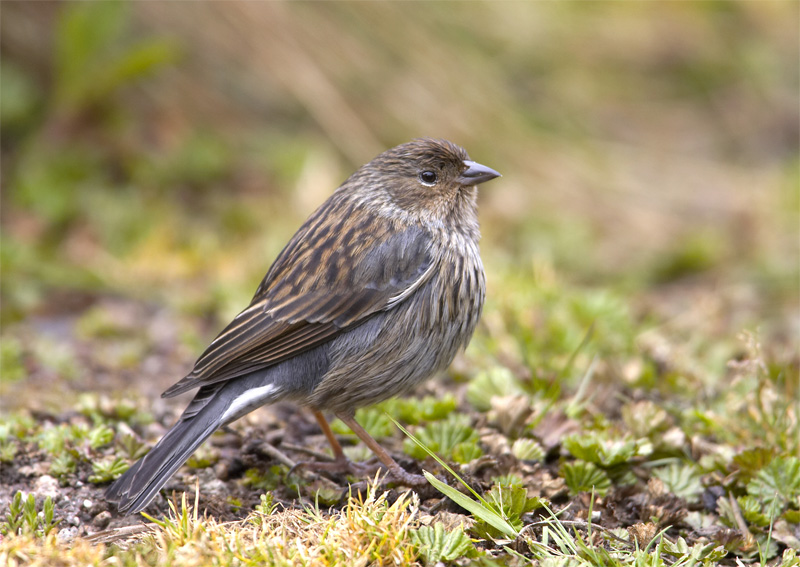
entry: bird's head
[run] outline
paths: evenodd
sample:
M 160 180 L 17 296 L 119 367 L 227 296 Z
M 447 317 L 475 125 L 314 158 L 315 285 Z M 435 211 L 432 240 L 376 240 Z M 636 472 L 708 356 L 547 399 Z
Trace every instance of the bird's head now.
M 474 208 L 475 186 L 500 176 L 495 170 L 470 160 L 466 150 L 448 141 L 424 138 L 397 146 L 381 154 L 363 167 L 361 171 L 366 175 L 365 179 L 371 190 L 383 192 L 393 205 L 409 213 L 439 217 L 448 216 L 462 207 Z

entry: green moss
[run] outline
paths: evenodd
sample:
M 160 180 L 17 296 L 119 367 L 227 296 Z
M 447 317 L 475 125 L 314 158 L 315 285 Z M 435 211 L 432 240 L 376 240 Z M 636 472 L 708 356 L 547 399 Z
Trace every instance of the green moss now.
M 24 366 L 23 355 L 23 347 L 21 341 L 14 337 L 5 336 L 0 338 L 0 369 L 3 369 L 0 373 L 0 383 L 5 382 L 14 382 L 24 379 L 27 373 Z

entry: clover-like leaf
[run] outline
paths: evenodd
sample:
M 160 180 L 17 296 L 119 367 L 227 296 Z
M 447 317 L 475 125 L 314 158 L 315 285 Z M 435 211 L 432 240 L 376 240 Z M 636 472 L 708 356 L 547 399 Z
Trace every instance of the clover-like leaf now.
M 457 405 L 455 397 L 449 393 L 442 397 L 426 396 L 422 398 L 395 398 L 383 403 L 378 406 L 400 421 L 411 424 L 418 424 L 422 422 L 437 421 L 445 418 L 456 409 Z
M 505 485 L 496 482 L 484 496 L 486 501 L 503 516 L 503 518 L 517 530 L 521 529 L 523 524 L 521 518 L 523 514 L 544 506 L 545 502 L 539 498 L 528 498 L 526 488 L 520 484 L 511 484 Z M 498 538 L 501 534 L 491 526 L 479 522 L 472 528 L 480 537 L 489 538 Z
M 410 532 L 410 536 L 426 565 L 435 565 L 441 562 L 450 562 L 463 557 L 471 558 L 477 556 L 478 552 L 470 539 L 460 527 L 450 531 L 445 531 L 442 523 L 438 522 L 431 526 L 423 526 L 416 530 Z
M 779 512 L 784 508 L 787 502 L 792 501 L 800 497 L 800 458 L 793 456 L 789 457 L 776 457 L 769 464 L 759 471 L 755 478 L 747 486 L 747 493 L 764 502 L 768 506 L 776 505 Z
M 745 450 L 738 454 L 732 459 L 733 463 L 738 469 L 738 478 L 745 482 L 752 480 L 755 476 L 775 458 L 776 454 L 776 449 L 772 447 L 759 447 L 751 449 Z
M 419 441 L 433 451 L 448 459 L 463 463 L 468 462 L 480 456 L 482 452 L 478 445 L 479 437 L 476 431 L 469 424 L 470 420 L 468 416 L 461 414 L 450 414 L 446 420 L 439 421 L 430 423 L 416 433 Z M 406 453 L 417 459 L 424 459 L 427 453 L 410 439 L 405 439 L 404 444 L 404 449 Z
M 542 446 L 535 440 L 526 438 L 521 438 L 516 440 L 515 440 L 511 448 L 512 454 L 518 459 L 524 461 L 538 461 L 543 459 L 545 455 L 545 452 Z
M 564 439 L 563 444 L 568 451 L 577 458 L 607 468 L 625 463 L 636 457 L 650 455 L 653 449 L 652 445 L 647 439 L 615 438 L 604 432 L 592 432 L 588 434 L 575 434 Z
M 671 421 L 669 416 L 665 410 L 661 408 L 651 401 L 647 400 L 644 401 L 632 402 L 622 407 L 621 411 L 623 420 L 633 434 L 638 437 L 650 437 L 669 428 Z
M 477 375 L 469 384 L 467 390 L 467 399 L 474 407 L 480 411 L 488 411 L 491 407 L 491 398 L 498 396 L 509 396 L 522 394 L 526 394 L 522 386 L 509 369 L 501 367 L 496 367 Z
M 395 430 L 394 426 L 384 410 L 376 407 L 358 409 L 355 417 L 358 422 L 373 438 L 380 439 L 391 437 Z M 355 435 L 341 420 L 336 420 L 331 425 L 334 432 L 343 436 L 353 436 Z
M 737 498 L 737 501 L 743 517 L 749 524 L 761 527 L 767 527 L 770 523 L 770 517 L 762 512 L 762 503 L 757 499 L 749 495 Z
M 497 508 L 508 522 L 518 530 L 522 527 L 521 516 L 525 511 L 525 507 L 527 499 L 527 491 L 523 486 L 515 485 L 504 486 L 495 484 L 485 496 L 486 500 L 492 504 Z
M 113 440 L 115 431 L 106 425 L 102 424 L 93 428 L 88 432 L 87 437 L 89 445 L 92 449 L 97 449 L 108 444 Z
M 655 469 L 652 474 L 657 478 L 660 479 L 669 490 L 676 495 L 689 501 L 693 501 L 702 493 L 703 487 L 700 479 L 700 475 L 693 466 L 681 464 L 673 463 L 668 466 Z
M 0 441 L 0 463 L 12 463 L 17 453 L 19 448 L 17 442 L 9 439 Z
M 60 479 L 76 471 L 77 464 L 73 456 L 69 453 L 66 452 L 54 458 L 49 467 L 49 474 Z
M 582 492 L 589 492 L 593 491 L 597 494 L 603 496 L 611 486 L 611 481 L 606 472 L 596 466 L 592 463 L 588 463 L 583 461 L 578 461 L 571 463 L 564 463 L 561 468 L 561 473 L 572 495 Z

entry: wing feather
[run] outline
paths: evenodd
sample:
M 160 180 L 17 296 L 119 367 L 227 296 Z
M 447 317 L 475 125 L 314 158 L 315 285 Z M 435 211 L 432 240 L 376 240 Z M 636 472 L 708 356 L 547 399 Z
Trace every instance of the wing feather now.
M 276 364 L 322 344 L 344 331 L 362 323 L 377 312 L 394 307 L 412 294 L 431 276 L 433 264 L 430 252 L 431 236 L 421 228 L 393 226 L 369 210 L 341 200 L 337 203 L 335 194 L 305 223 L 279 256 L 260 285 L 250 305 L 227 326 L 198 359 L 191 373 L 163 393 L 166 398 L 194 388 L 227 380 Z M 345 218 L 344 228 L 334 224 Z

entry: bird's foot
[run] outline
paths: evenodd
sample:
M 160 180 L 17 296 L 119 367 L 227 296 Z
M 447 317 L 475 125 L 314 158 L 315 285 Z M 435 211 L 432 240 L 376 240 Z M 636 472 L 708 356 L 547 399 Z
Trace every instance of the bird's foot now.
M 424 476 L 407 472 L 398 465 L 395 467 L 382 468 L 386 473 L 376 481 L 381 489 L 386 489 L 390 487 L 402 486 L 411 488 L 418 492 L 426 487 L 430 487 L 430 485 Z M 350 489 L 359 492 L 369 490 L 372 484 L 371 480 L 365 479 L 350 485 Z
M 418 488 L 429 485 L 428 480 L 423 475 L 412 473 L 410 473 L 398 465 L 394 467 L 390 467 L 387 475 L 384 481 L 386 483 L 392 483 L 413 488 Z
M 416 488 L 428 485 L 427 479 L 421 475 L 408 472 L 398 465 L 388 467 L 376 462 L 354 462 L 346 458 L 339 458 L 329 462 L 313 461 L 299 462 L 290 470 L 290 474 L 299 469 L 303 469 L 315 472 L 327 472 L 333 474 L 345 474 L 366 479 L 373 476 L 379 471 L 383 472 L 381 480 L 381 485 L 393 484 Z
M 353 462 L 346 458 L 342 457 L 329 461 L 304 461 L 296 463 L 294 467 L 290 470 L 290 474 L 300 469 L 316 472 L 324 472 L 341 475 L 346 474 L 360 477 L 372 475 L 383 467 L 378 463 L 368 463 L 370 462 L 359 463 Z

